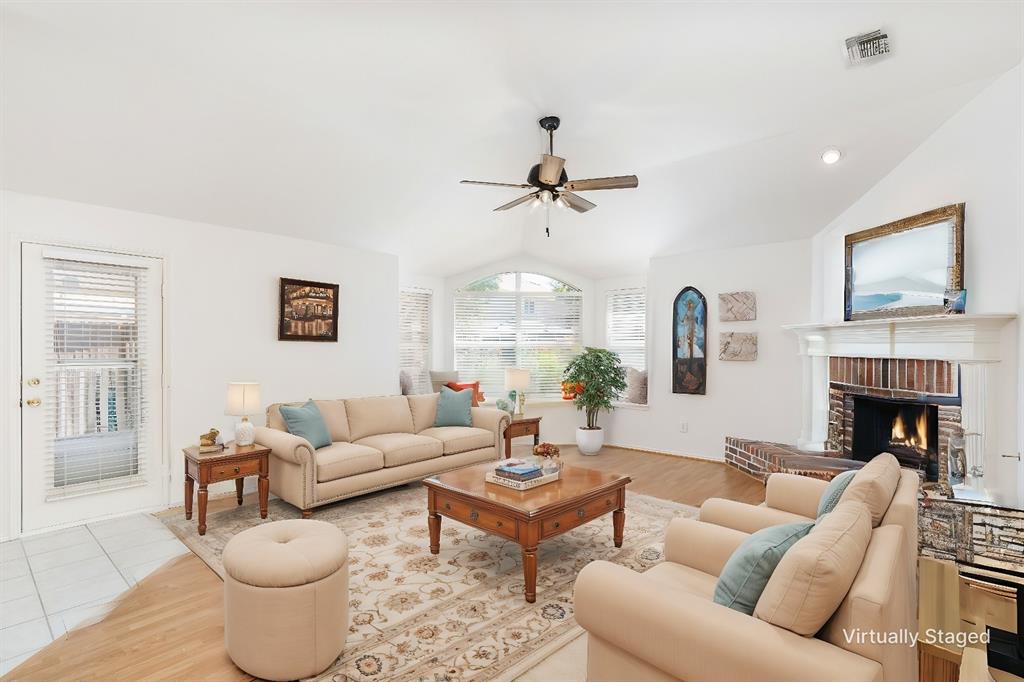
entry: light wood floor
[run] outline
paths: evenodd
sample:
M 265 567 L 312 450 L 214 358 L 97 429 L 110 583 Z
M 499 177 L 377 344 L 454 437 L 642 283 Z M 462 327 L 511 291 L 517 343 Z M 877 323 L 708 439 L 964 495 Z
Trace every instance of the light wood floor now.
M 102 621 L 74 629 L 5 676 L 2 680 L 37 680 L 44 682 L 63 680 L 225 680 L 247 680 L 252 679 L 233 665 L 223 649 L 222 581 L 197 556 L 190 554 L 171 561 L 132 588 Z M 572 445 L 561 448 L 566 463 L 630 474 L 632 491 L 695 506 L 713 495 L 757 504 L 764 500 L 764 486 L 756 480 L 716 462 L 607 447 L 596 457 L 582 457 Z M 235 504 L 233 495 L 210 501 L 211 513 Z M 529 446 L 518 446 L 515 454 L 528 454 Z M 255 499 L 247 499 L 246 504 L 255 504 Z

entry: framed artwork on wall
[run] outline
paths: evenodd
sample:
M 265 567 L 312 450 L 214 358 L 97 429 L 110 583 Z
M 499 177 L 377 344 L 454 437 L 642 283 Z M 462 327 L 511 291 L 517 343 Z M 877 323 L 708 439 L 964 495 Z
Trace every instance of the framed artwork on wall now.
M 705 296 L 693 286 L 687 286 L 678 293 L 673 304 L 673 363 L 672 379 L 673 393 L 705 395 L 706 391 L 706 381 L 707 365 L 706 357 L 707 319 L 707 308 Z
M 961 203 L 943 207 L 848 235 L 845 239 L 845 321 L 854 320 L 909 317 L 964 312 L 966 295 L 964 288 L 963 264 L 965 204 Z
M 287 278 L 280 278 L 279 326 L 279 341 L 325 341 L 336 342 L 338 338 L 338 315 L 339 285 Z

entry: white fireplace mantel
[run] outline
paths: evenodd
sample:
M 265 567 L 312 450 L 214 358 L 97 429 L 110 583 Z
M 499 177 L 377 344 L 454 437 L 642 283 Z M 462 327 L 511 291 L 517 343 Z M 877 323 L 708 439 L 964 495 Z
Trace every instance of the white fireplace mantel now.
M 980 314 L 940 315 L 911 318 L 892 318 L 854 321 L 805 323 L 783 326 L 798 335 L 801 354 L 820 357 L 848 357 L 938 359 L 959 362 L 999 362 L 1002 328 L 1018 317 L 1013 313 L 1002 314 Z
M 957 493 L 988 499 L 989 493 L 985 490 L 984 471 L 998 471 L 998 454 L 996 450 L 994 411 L 987 406 L 996 404 L 998 377 L 997 364 L 1002 358 L 1002 330 L 1017 318 L 1016 313 L 1002 314 L 971 314 L 796 324 L 783 326 L 798 336 L 801 353 L 804 357 L 802 430 L 798 445 L 808 450 L 823 450 L 827 436 L 829 401 L 829 357 L 941 360 L 957 363 L 961 404 L 961 420 L 967 440 L 968 465 L 982 474 L 969 477 L 968 490 Z

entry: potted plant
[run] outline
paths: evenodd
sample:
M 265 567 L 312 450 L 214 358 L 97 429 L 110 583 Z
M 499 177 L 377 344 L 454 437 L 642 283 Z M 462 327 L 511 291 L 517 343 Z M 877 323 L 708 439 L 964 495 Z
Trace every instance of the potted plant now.
M 563 372 L 563 386 L 568 383 L 573 386 L 574 392 L 573 401 L 577 409 L 586 413 L 586 426 L 579 427 L 576 432 L 576 442 L 581 453 L 585 455 L 595 455 L 600 451 L 604 441 L 603 430 L 596 424 L 600 410 L 612 411 L 614 402 L 626 387 L 625 370 L 621 365 L 619 355 L 606 349 L 587 347 L 584 352 L 574 358 Z

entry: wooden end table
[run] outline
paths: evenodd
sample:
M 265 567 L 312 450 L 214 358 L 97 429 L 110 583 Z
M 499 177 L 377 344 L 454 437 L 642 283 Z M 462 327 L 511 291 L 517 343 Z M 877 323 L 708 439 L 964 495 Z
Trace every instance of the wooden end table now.
M 539 432 L 541 417 L 526 417 L 522 415 L 513 415 L 510 424 L 506 427 L 504 435 L 505 445 L 505 459 L 511 458 L 512 439 L 519 436 L 533 435 L 534 445 L 539 444 L 540 437 Z
M 608 513 L 612 513 L 614 545 L 621 548 L 624 533 L 625 487 L 632 480 L 627 476 L 584 468 L 564 466 L 560 480 L 525 491 L 513 490 L 485 481 L 484 474 L 495 469 L 493 461 L 480 464 L 431 477 L 423 481 L 428 493 L 428 522 L 431 554 L 439 554 L 441 517 L 445 516 L 492 534 L 517 542 L 522 549 L 526 602 L 533 603 L 536 599 L 537 552 L 539 542 L 559 535 Z
M 267 518 L 269 487 L 269 457 L 271 449 L 257 444 L 246 446 L 239 446 L 230 441 L 221 452 L 200 453 L 197 445 L 183 449 L 185 460 L 184 502 L 186 519 L 191 520 L 194 484 L 198 483 L 198 534 L 204 535 L 207 528 L 206 520 L 209 484 L 229 480 L 235 480 L 237 505 L 241 505 L 244 480 L 245 476 L 258 475 L 258 485 L 260 518 Z

